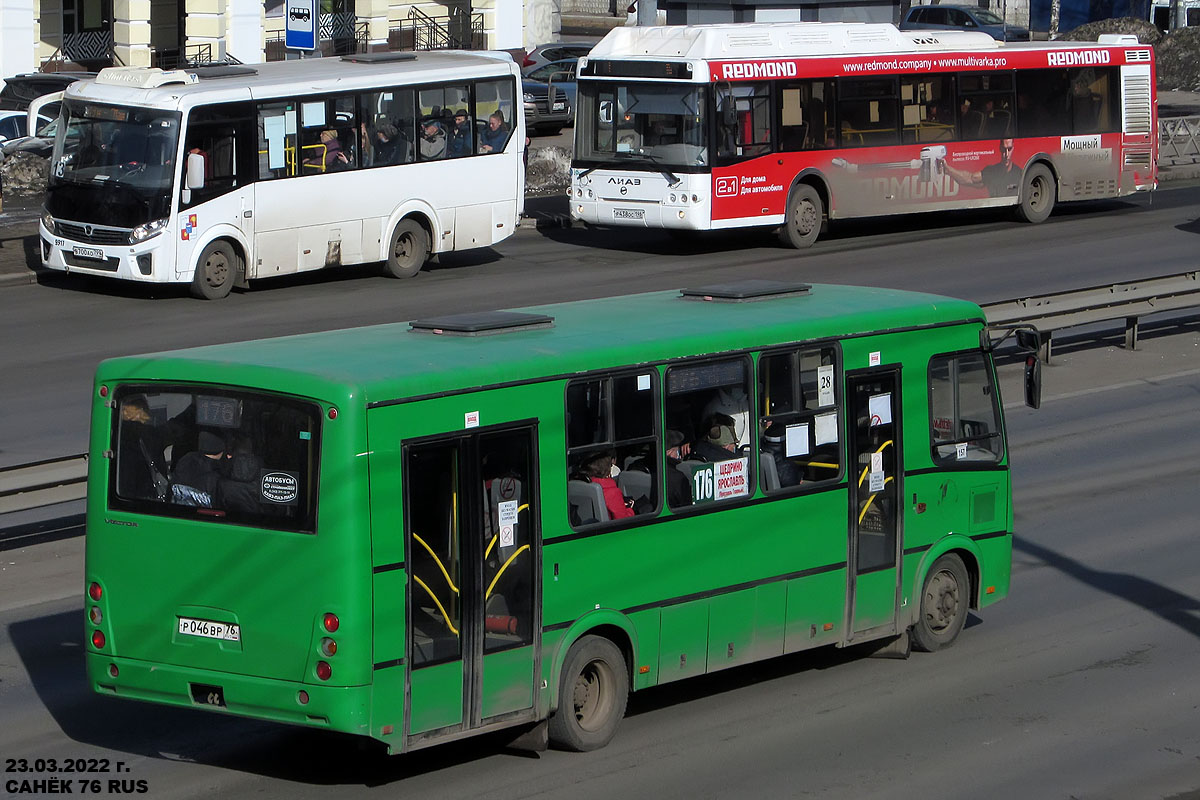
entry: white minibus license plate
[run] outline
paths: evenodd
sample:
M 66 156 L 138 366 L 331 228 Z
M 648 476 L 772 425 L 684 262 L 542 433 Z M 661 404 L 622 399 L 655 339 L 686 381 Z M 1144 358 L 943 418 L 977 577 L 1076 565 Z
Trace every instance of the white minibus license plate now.
M 615 219 L 644 220 L 645 213 L 645 209 L 633 209 L 617 208 L 612 211 Z
M 230 641 L 240 641 L 240 627 L 236 624 L 222 623 L 197 619 L 179 617 L 178 622 L 178 630 L 180 634 L 190 635 Z
M 103 250 L 96 248 L 78 246 L 74 246 L 72 252 L 75 257 L 103 261 L 107 259 Z
M 565 102 L 554 102 L 553 105 L 553 111 L 561 111 L 565 110 Z

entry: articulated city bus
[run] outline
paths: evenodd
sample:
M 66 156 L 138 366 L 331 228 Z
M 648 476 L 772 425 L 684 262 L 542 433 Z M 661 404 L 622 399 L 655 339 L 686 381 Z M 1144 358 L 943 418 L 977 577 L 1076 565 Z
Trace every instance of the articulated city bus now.
M 1103 37 L 1100 43 L 1002 43 L 977 32 L 900 31 L 890 24 L 795 23 L 622 28 L 613 30 L 580 63 L 571 198 L 571 217 L 590 224 L 693 230 L 777 225 L 784 243 L 801 248 L 814 243 L 828 219 L 1011 205 L 1030 223 L 1045 220 L 1058 201 L 1116 197 L 1155 188 L 1157 140 L 1153 49 L 1131 37 Z
M 360 734 L 399 752 L 503 727 L 530 726 L 564 749 L 589 750 L 608 743 L 623 715 L 628 692 L 810 648 L 878 641 L 906 655 L 909 642 L 927 652 L 953 644 L 971 609 L 983 610 L 1009 593 L 1013 532 L 1009 458 L 992 350 L 1013 331 L 989 329 L 975 304 L 931 295 L 877 289 L 749 282 L 367 327 L 107 360 L 98 368 L 92 405 L 86 556 L 87 671 L 92 689 L 103 694 Z M 1036 405 L 1040 384 L 1035 356 L 1027 361 L 1027 402 Z M 1025 348 L 1036 348 L 1036 332 L 1016 332 Z
M 523 112 L 514 100 L 519 72 L 509 57 L 493 53 L 424 52 L 375 54 L 171 71 L 134 67 L 111 68 L 67 88 L 51 163 L 45 211 L 40 228 L 43 264 L 50 269 L 143 282 L 188 283 L 196 296 L 215 300 L 250 280 L 344 264 L 385 262 L 387 273 L 400 278 L 417 274 L 430 254 L 489 246 L 513 234 L 523 207 Z

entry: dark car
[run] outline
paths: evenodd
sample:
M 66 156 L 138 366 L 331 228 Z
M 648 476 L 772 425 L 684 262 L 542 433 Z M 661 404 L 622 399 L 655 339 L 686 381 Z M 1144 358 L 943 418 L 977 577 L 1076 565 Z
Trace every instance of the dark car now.
M 96 73 L 86 72 L 62 72 L 60 73 L 31 73 L 21 74 L 4 79 L 4 85 L 0 92 L 0 110 L 27 110 L 31 101 L 46 94 L 61 91 L 77 80 L 95 77 Z
M 553 84 L 561 93 L 565 94 L 569 112 L 569 116 L 566 126 L 574 125 L 574 119 L 577 89 L 576 84 L 576 73 L 578 57 L 574 57 L 552 62 L 535 67 L 525 69 L 522 81 L 535 81 L 540 84 Z
M 911 6 L 899 28 L 906 31 L 920 30 L 943 31 L 947 30 L 974 31 L 986 33 L 998 41 L 1028 41 L 1030 37 L 1029 29 L 1006 23 L 1002 17 L 987 9 L 969 6 L 945 5 Z

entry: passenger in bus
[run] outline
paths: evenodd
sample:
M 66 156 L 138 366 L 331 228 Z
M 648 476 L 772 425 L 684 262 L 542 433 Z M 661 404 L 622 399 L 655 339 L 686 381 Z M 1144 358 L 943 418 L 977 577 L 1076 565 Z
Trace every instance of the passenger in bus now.
M 797 485 L 802 482 L 802 473 L 800 468 L 786 456 L 785 446 L 786 434 L 786 426 L 776 422 L 767 425 L 763 432 L 761 439 L 762 450 L 774 461 L 776 474 L 779 480 L 780 487 L 787 487 Z
M 738 439 L 733 417 L 723 413 L 715 413 L 706 417 L 700 428 L 702 435 L 693 450 L 693 454 L 710 463 L 730 460 L 735 457 Z
M 346 164 L 348 160 L 341 147 L 336 131 L 327 128 L 319 134 L 319 142 L 323 147 L 314 148 L 315 154 L 305 159 L 303 163 L 311 167 L 316 167 L 323 171 L 329 171 L 339 164 Z
M 676 430 L 667 429 L 665 439 L 667 498 L 669 506 L 674 508 L 691 504 L 693 500 L 690 481 L 678 468 L 683 461 L 689 458 L 691 451 L 691 444 L 686 441 L 682 433 Z
M 387 165 L 399 163 L 400 148 L 399 131 L 391 122 L 384 120 L 376 125 L 372 142 L 373 164 L 378 165 Z
M 253 512 L 259 511 L 262 507 L 259 501 L 260 479 L 264 463 L 260 457 L 254 454 L 249 437 L 242 436 L 238 438 L 227 458 L 220 462 L 219 471 L 222 477 L 218 483 L 217 502 L 220 506 L 229 510 Z
M 448 152 L 449 157 L 454 158 L 472 154 L 472 124 L 466 110 L 460 109 L 455 112 L 449 139 Z
M 121 496 L 148 499 L 165 497 L 167 482 L 162 441 L 153 425 L 145 395 L 135 395 L 123 401 L 121 407 L 117 468 L 118 478 L 118 492 Z
M 734 419 L 734 427 L 738 447 L 747 447 L 750 441 L 749 430 L 749 402 L 744 388 L 740 385 L 720 387 L 712 398 L 707 402 L 701 414 L 705 417 L 720 413 L 727 415 Z
M 195 506 L 212 507 L 221 476 L 221 463 L 225 457 L 226 446 L 223 437 L 210 431 L 202 430 L 198 436 L 198 449 L 184 455 L 175 468 L 173 478 L 173 499 L 177 504 Z
M 628 518 L 635 515 L 632 499 L 624 497 L 620 491 L 613 473 L 615 465 L 615 454 L 611 451 L 602 451 L 589 457 L 580 466 L 580 472 L 591 482 L 601 486 L 609 517 L 614 520 Z
M 489 116 L 488 125 L 480 134 L 480 152 L 485 153 L 499 152 L 503 150 L 508 138 L 509 132 L 502 112 L 498 110 Z
M 434 119 L 429 119 L 423 125 L 421 138 L 419 144 L 419 151 L 422 160 L 430 160 L 443 158 L 446 154 L 447 144 L 446 133 L 440 122 Z

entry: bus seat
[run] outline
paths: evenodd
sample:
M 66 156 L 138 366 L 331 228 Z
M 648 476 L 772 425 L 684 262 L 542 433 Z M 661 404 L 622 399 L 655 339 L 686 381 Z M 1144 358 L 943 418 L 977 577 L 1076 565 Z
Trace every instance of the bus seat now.
M 599 484 L 581 480 L 568 480 L 567 493 L 569 503 L 581 524 L 588 524 L 596 522 L 604 522 L 609 520 L 608 510 L 604 500 L 603 489 Z
M 1012 135 L 1010 129 L 1010 113 L 1006 110 L 995 110 L 986 122 L 986 136 L 989 138 L 1006 138 Z
M 651 499 L 653 476 L 648 472 L 637 470 L 625 469 L 619 473 L 617 481 L 622 494 L 635 500 L 642 498 Z
M 780 482 L 774 458 L 768 453 L 764 452 L 760 454 L 760 468 L 763 478 L 764 490 L 769 492 L 780 489 Z
M 965 113 L 962 120 L 962 136 L 965 138 L 978 138 L 984 134 L 984 124 L 985 118 L 982 112 L 973 110 Z

